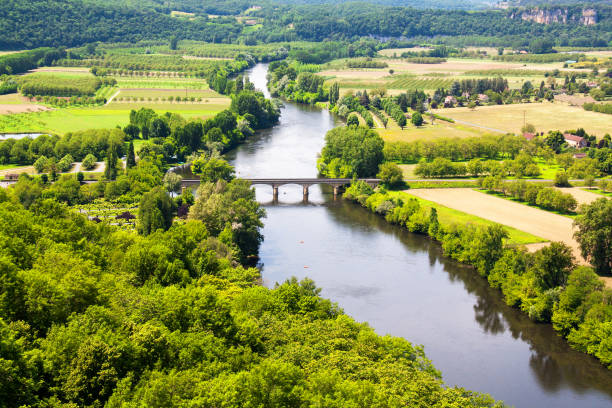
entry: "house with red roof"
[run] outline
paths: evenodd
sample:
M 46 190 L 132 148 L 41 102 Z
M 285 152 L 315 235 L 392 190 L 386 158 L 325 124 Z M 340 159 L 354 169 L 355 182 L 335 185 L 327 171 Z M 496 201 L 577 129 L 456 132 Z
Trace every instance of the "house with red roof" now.
M 569 146 L 577 148 L 582 148 L 587 146 L 587 143 L 585 139 L 579 136 L 567 133 L 563 135 L 565 140 Z

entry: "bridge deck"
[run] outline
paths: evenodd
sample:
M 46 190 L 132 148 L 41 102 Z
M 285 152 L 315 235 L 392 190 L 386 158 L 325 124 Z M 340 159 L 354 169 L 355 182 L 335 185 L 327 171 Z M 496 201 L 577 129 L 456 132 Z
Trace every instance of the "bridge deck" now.
M 244 178 L 249 181 L 254 185 L 262 184 L 269 185 L 275 185 L 296 184 L 300 185 L 315 184 L 344 185 L 349 184 L 354 180 L 350 178 L 337 178 L 333 179 L 319 178 Z M 376 184 L 380 183 L 381 179 L 358 179 L 367 183 Z M 183 179 L 182 182 L 191 184 L 194 183 L 200 183 L 200 180 L 196 179 Z

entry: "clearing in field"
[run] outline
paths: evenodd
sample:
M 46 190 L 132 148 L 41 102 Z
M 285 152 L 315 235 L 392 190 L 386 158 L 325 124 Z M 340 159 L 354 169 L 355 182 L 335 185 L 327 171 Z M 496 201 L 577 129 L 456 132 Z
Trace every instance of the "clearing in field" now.
M 583 128 L 590 134 L 594 134 L 599 138 L 612 131 L 612 115 L 587 111 L 578 107 L 574 107 L 563 104 L 543 102 L 543 103 L 500 105 L 479 107 L 473 110 L 468 108 L 439 109 L 434 112 L 469 125 L 492 128 L 503 132 L 520 133 L 520 129 L 524 122 L 533 124 L 538 132 L 547 132 L 553 130 L 558 130 L 562 131 Z
M 561 241 L 571 247 L 576 258 L 582 260 L 577 242 L 573 239 L 573 219 L 501 198 L 476 191 L 472 189 L 458 188 L 454 189 L 427 189 L 409 190 L 407 193 L 439 204 L 501 224 L 509 226 L 552 241 Z

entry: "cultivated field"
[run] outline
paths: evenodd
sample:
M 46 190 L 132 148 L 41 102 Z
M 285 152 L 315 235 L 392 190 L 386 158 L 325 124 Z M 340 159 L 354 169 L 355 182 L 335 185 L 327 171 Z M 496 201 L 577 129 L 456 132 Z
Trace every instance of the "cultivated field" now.
M 458 137 L 460 138 L 467 137 L 481 136 L 487 132 L 477 128 L 436 120 L 434 124 L 425 124 L 417 128 L 410 123 L 401 130 L 394 121 L 389 120 L 388 129 L 380 128 L 375 129 L 385 141 L 394 142 L 398 141 L 409 142 L 421 139 L 433 139 L 441 137 Z M 429 121 L 428 116 L 424 120 Z
M 579 205 L 582 204 L 590 204 L 603 196 L 577 187 L 572 188 L 559 188 L 560 191 L 571 194 L 575 198 Z
M 199 98 L 229 99 L 209 89 L 162 89 L 152 88 L 148 89 L 136 88 L 126 88 L 128 89 L 121 88 L 116 98 L 147 98 L 160 99 L 164 98 L 167 99 L 170 97 L 174 98 L 178 97 L 182 98 L 189 97 Z
M 469 124 L 496 129 L 503 132 L 519 133 L 524 121 L 533 124 L 538 132 L 547 132 L 551 130 L 557 130 L 561 131 L 575 129 L 582 127 L 590 134 L 594 134 L 601 138 L 607 133 L 612 132 L 612 115 L 586 111 L 579 107 L 574 107 L 559 103 L 552 103 L 545 102 L 539 103 L 487 106 L 479 107 L 473 110 L 466 108 L 439 109 L 435 112 L 447 117 Z
M 561 241 L 571 247 L 577 259 L 582 259 L 580 253 L 577 242 L 573 239 L 573 220 L 570 218 L 490 195 L 472 189 L 458 188 L 456 189 L 426 189 L 410 190 L 406 193 L 461 211 L 501 224 L 509 226 L 552 241 Z
M 129 116 L 130 110 L 148 107 L 159 113 L 164 113 L 168 111 L 180 114 L 186 118 L 208 118 L 229 107 L 229 98 L 215 98 L 208 102 L 194 103 L 114 103 L 100 107 L 58 109 L 44 112 L 7 115 L 0 116 L 0 133 L 27 132 L 48 132 L 63 134 L 73 131 L 95 128 L 111 128 L 118 125 L 123 127 L 129 123 Z
M 452 58 L 440 64 L 423 64 L 411 63 L 404 59 L 380 58 L 376 61 L 387 62 L 388 68 L 345 68 L 346 59 L 336 60 L 324 65 L 324 70 L 318 74 L 326 78 L 328 85 L 337 81 L 343 92 L 385 87 L 391 95 L 410 89 L 425 90 L 431 92 L 438 88 L 449 88 L 453 81 L 458 81 L 469 78 L 478 78 L 504 76 L 508 81 L 510 88 L 519 89 L 526 80 L 536 84 L 545 79 L 544 73 L 555 69 L 564 70 L 561 63 L 536 64 L 531 62 L 527 64 L 479 59 L 466 59 Z M 392 55 L 394 51 L 399 54 L 406 50 L 394 49 L 380 51 L 381 55 Z M 392 75 L 389 70 L 394 70 Z

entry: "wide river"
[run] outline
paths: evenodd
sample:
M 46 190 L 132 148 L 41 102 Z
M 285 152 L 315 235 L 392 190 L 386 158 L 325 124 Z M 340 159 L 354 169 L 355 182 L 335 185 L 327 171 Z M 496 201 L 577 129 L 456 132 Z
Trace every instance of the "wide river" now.
M 415 344 L 423 344 L 428 357 L 441 372 L 446 383 L 485 393 L 516 407 L 612 407 L 612 374 L 594 359 L 571 349 L 565 341 L 554 333 L 550 325 L 536 325 L 519 312 L 506 306 L 499 292 L 488 287 L 487 282 L 471 269 L 444 257 L 439 246 L 423 236 L 412 234 L 349 202 L 334 199 L 330 191 L 319 186 L 311 186 L 308 203 L 302 203 L 301 186 L 280 186 L 278 203 L 272 203 L 272 187 L 257 186 L 257 197 L 267 210 L 263 233 L 265 238 L 260 251 L 264 284 L 270 286 L 293 276 L 313 279 L 322 290 L 322 295 L 337 303 L 356 320 L 370 324 L 378 333 L 403 337 Z M 278 125 L 257 135 L 228 155 L 240 177 L 317 177 L 316 158 L 323 146 L 325 133 L 341 123 L 328 112 L 308 106 L 286 103 Z M 260 64 L 249 70 L 249 77 L 256 87 L 266 93 L 266 65 Z

